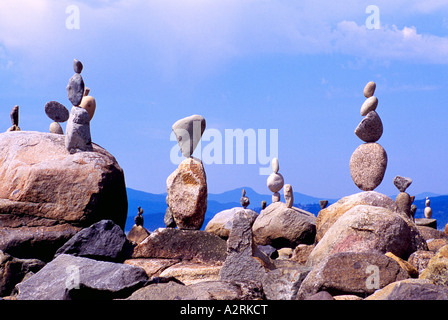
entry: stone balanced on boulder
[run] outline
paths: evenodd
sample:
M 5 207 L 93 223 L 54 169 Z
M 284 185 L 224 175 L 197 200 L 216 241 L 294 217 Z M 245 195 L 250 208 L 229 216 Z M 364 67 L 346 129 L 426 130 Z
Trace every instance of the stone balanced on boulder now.
M 66 129 L 65 144 L 67 150 L 71 153 L 75 153 L 78 151 L 93 151 L 90 130 L 90 124 L 91 114 L 85 109 L 80 106 L 84 96 L 85 90 L 85 85 L 81 73 L 83 66 L 81 62 L 75 59 L 73 66 L 75 73 L 69 81 L 67 88 L 68 97 L 73 106 L 71 110 Z
M 366 99 L 361 108 L 360 114 L 365 117 L 359 124 L 355 130 L 355 134 L 366 143 L 359 146 L 353 153 L 350 160 L 350 170 L 352 179 L 358 188 L 364 191 L 372 191 L 382 182 L 387 166 L 387 156 L 386 152 L 381 145 L 377 143 L 383 132 L 383 126 L 381 120 L 376 111 L 378 100 L 375 96 L 373 96 L 376 86 L 374 82 L 369 82 L 364 89 L 364 94 Z
M 45 108 L 45 112 L 49 118 L 53 120 L 53 121 L 50 125 L 50 132 L 56 134 L 63 134 L 63 130 L 60 124 L 68 120 L 70 115 L 68 110 L 65 106 L 60 103 L 56 101 L 50 101 L 46 103 Z
M 273 158 L 271 163 L 273 171 L 273 173 L 268 177 L 267 181 L 267 185 L 271 192 L 273 192 L 272 198 L 272 202 L 274 203 L 280 201 L 280 196 L 279 192 L 282 188 L 284 185 L 284 180 L 283 176 L 279 173 L 278 174 L 279 168 L 279 163 L 277 158 Z
M 400 176 L 396 176 L 393 181 L 395 185 L 400 192 L 397 196 L 395 202 L 397 206 L 398 210 L 404 213 L 409 217 L 410 217 L 412 220 L 413 216 L 411 209 L 412 204 L 414 199 L 414 196 L 411 197 L 408 193 L 405 192 L 407 188 L 411 185 L 413 179 L 409 178 Z
M 6 131 L 21 131 L 20 127 L 18 126 L 19 122 L 19 106 L 15 105 L 13 108 L 10 115 L 11 116 L 12 126 Z
M 182 154 L 187 158 L 180 163 L 178 167 L 167 179 L 167 203 L 173 219 L 179 229 L 186 229 L 199 230 L 203 224 L 207 207 L 207 186 L 205 170 L 201 161 L 192 157 L 194 151 L 201 138 L 206 126 L 205 119 L 199 115 L 193 115 L 179 120 L 171 127 L 176 136 Z

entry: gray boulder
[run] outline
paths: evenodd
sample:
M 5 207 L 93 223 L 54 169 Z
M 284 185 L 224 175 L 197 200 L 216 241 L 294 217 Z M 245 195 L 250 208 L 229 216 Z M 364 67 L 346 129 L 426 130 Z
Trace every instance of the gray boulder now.
M 61 254 L 49 263 L 38 272 L 26 280 L 18 284 L 16 288 L 18 291 L 17 300 L 61 300 L 84 299 L 106 299 L 125 298 L 133 292 L 144 285 L 148 279 L 146 272 L 141 268 L 125 264 L 101 261 L 69 255 Z
M 232 222 L 235 215 L 239 211 L 243 210 L 254 219 L 259 215 L 254 211 L 249 209 L 245 209 L 241 207 L 235 207 L 230 209 L 229 209 L 218 212 L 208 223 L 205 228 L 205 231 L 215 234 L 224 239 L 228 239 L 232 226 Z
M 69 254 L 98 260 L 113 261 L 124 261 L 130 253 L 131 244 L 127 241 L 126 236 L 122 229 L 111 220 L 102 220 L 86 228 L 82 229 L 61 247 L 57 250 L 55 256 L 62 254 Z

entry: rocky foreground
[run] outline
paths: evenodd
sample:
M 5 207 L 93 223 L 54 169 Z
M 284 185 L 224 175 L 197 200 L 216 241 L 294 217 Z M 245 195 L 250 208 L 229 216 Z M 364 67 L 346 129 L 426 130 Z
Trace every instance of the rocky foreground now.
M 55 251 L 52 259 L 45 261 L 35 258 L 18 258 L 4 252 L 0 253 L 0 295 L 5 299 L 31 300 L 95 299 L 162 300 L 300 300 L 309 299 L 362 300 L 448 300 L 448 234 L 429 227 L 416 225 L 413 220 L 398 211 L 392 199 L 373 190 L 351 195 L 320 211 L 316 219 L 313 215 L 280 202 L 270 205 L 259 214 L 249 209 L 233 208 L 219 214 L 206 226 L 206 231 L 160 228 L 151 233 L 137 224 L 127 236 L 120 227 L 111 220 L 102 220 L 80 230 Z

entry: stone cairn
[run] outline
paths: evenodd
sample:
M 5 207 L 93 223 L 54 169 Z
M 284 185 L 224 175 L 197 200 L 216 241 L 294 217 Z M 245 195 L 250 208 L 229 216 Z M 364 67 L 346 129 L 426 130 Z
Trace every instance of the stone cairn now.
M 75 59 L 73 65 L 75 73 L 70 79 L 67 88 L 68 97 L 73 106 L 71 110 L 66 128 L 65 143 L 66 148 L 70 153 L 74 153 L 78 151 L 93 151 L 90 130 L 90 122 L 96 107 L 96 103 L 93 103 L 91 99 L 86 98 L 86 102 L 82 105 L 83 98 L 86 94 L 85 85 L 81 73 L 83 69 L 83 66 L 81 62 Z M 87 90 L 88 95 L 89 90 Z
M 426 197 L 424 213 L 425 218 L 427 219 L 431 219 L 432 215 L 432 210 L 430 206 L 430 199 L 427 197 Z
M 283 176 L 279 173 L 278 174 L 279 168 L 279 163 L 277 158 L 273 158 L 271 163 L 273 171 L 273 173 L 268 177 L 267 181 L 267 185 L 270 191 L 273 192 L 272 199 L 272 203 L 279 202 L 280 200 L 280 196 L 279 191 L 283 188 L 284 184 L 284 180 Z
M 187 158 L 181 162 L 178 167 L 167 179 L 167 202 L 169 209 L 165 216 L 165 225 L 170 220 L 167 214 L 171 216 L 176 226 L 181 229 L 199 230 L 203 224 L 207 207 L 207 189 L 206 176 L 202 161 L 192 157 L 193 153 L 201 138 L 206 126 L 205 119 L 199 115 L 193 115 L 179 120 L 173 124 L 172 129 L 177 139 L 182 155 Z M 173 227 L 173 222 L 169 224 Z
M 411 185 L 413 179 L 409 178 L 400 176 L 396 176 L 393 181 L 394 184 L 400 192 L 397 196 L 395 202 L 399 211 L 403 212 L 409 217 L 413 219 L 414 212 L 413 214 L 412 204 L 414 200 L 414 196 L 411 197 L 408 193 L 405 192 L 407 188 Z
M 144 226 L 143 210 L 139 205 L 137 215 L 134 219 L 135 223 L 127 235 L 127 239 L 134 243 L 138 244 L 140 243 L 150 235 L 150 233 Z
M 355 130 L 355 134 L 365 143 L 360 145 L 353 153 L 350 160 L 350 168 L 351 176 L 356 186 L 363 191 L 372 191 L 382 182 L 387 166 L 387 156 L 386 152 L 381 145 L 377 143 L 383 132 L 383 127 L 382 122 L 379 116 L 375 111 L 378 104 L 378 99 L 373 95 L 377 85 L 373 82 L 369 82 L 364 89 L 364 96 L 367 98 L 361 107 L 361 116 L 365 116 Z
M 246 196 L 246 192 L 244 188 L 242 190 L 242 196 L 240 200 L 241 206 L 245 209 L 249 206 L 250 202 L 249 198 L 247 197 Z
M 12 123 L 12 127 L 8 128 L 7 132 L 12 131 L 21 131 L 21 130 L 19 126 L 19 106 L 17 105 L 13 107 L 13 108 L 10 115 Z
M 69 112 L 67 108 L 63 105 L 60 103 L 56 101 L 51 101 L 46 103 L 45 108 L 45 112 L 49 118 L 54 121 L 50 124 L 50 132 L 56 134 L 64 134 L 61 126 L 60 123 L 66 122 L 69 118 Z

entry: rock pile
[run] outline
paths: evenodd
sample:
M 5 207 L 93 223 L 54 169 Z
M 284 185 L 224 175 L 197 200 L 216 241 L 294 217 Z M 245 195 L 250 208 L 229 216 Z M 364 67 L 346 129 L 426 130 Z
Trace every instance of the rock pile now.
M 387 165 L 387 154 L 381 145 L 377 143 L 383 132 L 383 127 L 382 122 L 376 111 L 378 103 L 378 99 L 373 95 L 375 91 L 376 86 L 374 82 L 369 82 L 364 89 L 364 94 L 366 99 L 361 108 L 361 116 L 365 116 L 355 130 L 355 134 L 366 143 L 359 146 L 353 153 L 350 160 L 350 170 L 352 179 L 358 188 L 364 191 L 372 191 L 381 183 L 385 173 Z

